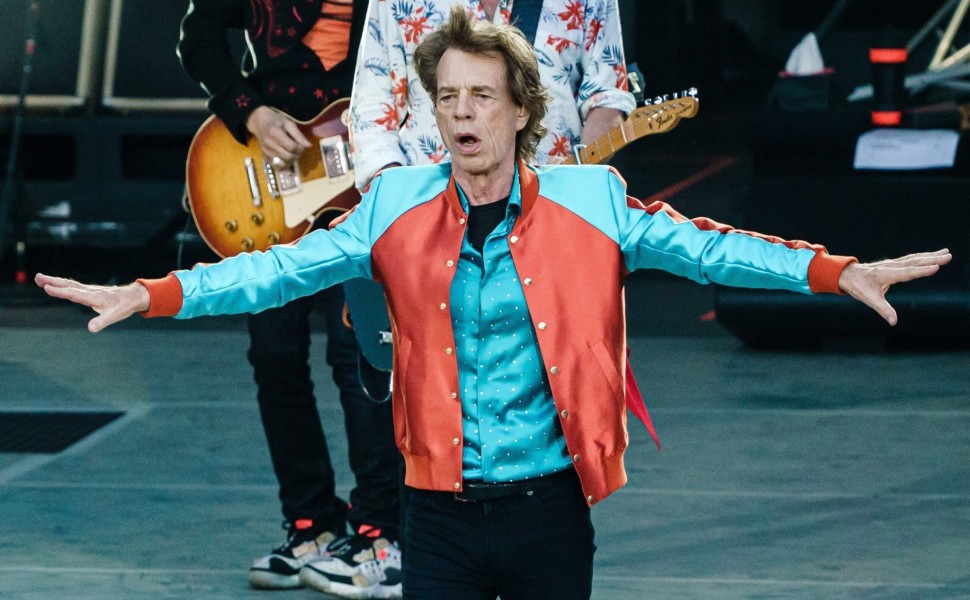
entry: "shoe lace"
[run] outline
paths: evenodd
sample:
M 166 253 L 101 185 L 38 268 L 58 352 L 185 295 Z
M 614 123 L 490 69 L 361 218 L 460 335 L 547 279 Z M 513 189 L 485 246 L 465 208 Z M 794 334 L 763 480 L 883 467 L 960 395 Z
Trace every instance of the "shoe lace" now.
M 387 537 L 382 535 L 382 530 L 378 527 L 365 524 L 359 527 L 356 533 L 336 539 L 327 546 L 327 554 L 339 558 L 349 564 L 359 564 L 368 560 L 374 560 L 377 556 L 377 548 L 375 548 L 375 542 L 380 539 L 387 541 Z
M 302 544 L 308 541 L 314 541 L 320 532 L 311 526 L 303 528 L 298 527 L 295 523 L 288 520 L 284 520 L 281 525 L 282 529 L 287 532 L 285 541 L 276 549 L 276 552 L 284 552 Z
M 329 555 L 342 557 L 355 555 L 360 551 L 370 546 L 370 540 L 358 534 L 351 534 L 336 539 L 328 545 L 327 550 Z

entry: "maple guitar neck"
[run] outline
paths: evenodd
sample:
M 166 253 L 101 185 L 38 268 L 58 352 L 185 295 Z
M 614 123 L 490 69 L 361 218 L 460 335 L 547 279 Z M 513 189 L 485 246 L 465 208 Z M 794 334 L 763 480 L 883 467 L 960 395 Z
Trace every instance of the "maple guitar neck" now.
M 573 155 L 565 160 L 562 164 L 600 164 L 608 160 L 617 152 L 632 142 L 644 136 L 666 132 L 675 127 L 681 118 L 690 118 L 696 115 L 699 106 L 696 87 L 681 92 L 651 99 L 650 103 L 633 111 L 627 119 L 590 144 L 578 144 L 573 147 Z

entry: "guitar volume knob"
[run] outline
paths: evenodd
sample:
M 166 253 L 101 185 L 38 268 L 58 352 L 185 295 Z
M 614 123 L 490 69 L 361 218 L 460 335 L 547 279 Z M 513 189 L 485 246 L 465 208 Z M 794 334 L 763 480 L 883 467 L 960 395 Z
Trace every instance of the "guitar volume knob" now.
M 245 251 L 249 251 L 253 249 L 254 245 L 253 239 L 247 236 L 241 240 L 240 244 L 241 248 Z
M 273 231 L 268 234 L 267 238 L 270 244 L 276 244 L 280 242 L 281 237 L 278 232 Z
M 225 222 L 225 228 L 230 232 L 235 232 L 238 228 L 238 224 L 236 220 L 232 219 Z
M 265 219 L 264 215 L 259 212 L 255 212 L 257 213 L 252 214 L 251 219 L 255 225 L 260 226 L 264 223 Z

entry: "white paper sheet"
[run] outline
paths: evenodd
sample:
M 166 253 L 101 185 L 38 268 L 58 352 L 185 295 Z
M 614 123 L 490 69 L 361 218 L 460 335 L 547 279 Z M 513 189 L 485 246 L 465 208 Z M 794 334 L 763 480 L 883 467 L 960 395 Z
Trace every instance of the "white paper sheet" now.
M 854 166 L 857 169 L 906 170 L 940 168 L 948 168 L 953 166 L 960 135 L 956 131 L 939 129 L 929 130 L 883 128 L 872 130 L 863 134 L 858 138 L 855 151 Z

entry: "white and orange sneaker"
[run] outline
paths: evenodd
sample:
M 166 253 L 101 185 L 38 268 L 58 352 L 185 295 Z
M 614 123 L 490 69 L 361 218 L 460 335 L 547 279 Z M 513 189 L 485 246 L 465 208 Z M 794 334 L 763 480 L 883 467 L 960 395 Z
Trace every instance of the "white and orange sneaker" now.
M 381 534 L 380 530 L 366 525 L 361 527 L 358 533 L 332 542 L 327 549 L 327 555 L 308 562 L 300 572 L 300 581 L 307 587 L 344 598 L 359 600 L 378 599 L 400 599 L 402 595 L 402 574 L 401 552 L 396 542 Z
M 269 554 L 256 560 L 250 569 L 248 580 L 251 587 L 258 589 L 291 589 L 301 587 L 300 572 L 308 562 L 327 556 L 327 546 L 337 538 L 332 531 L 315 527 L 311 519 L 299 519 L 292 523 L 284 522 L 283 526 L 287 531 L 287 540 Z

